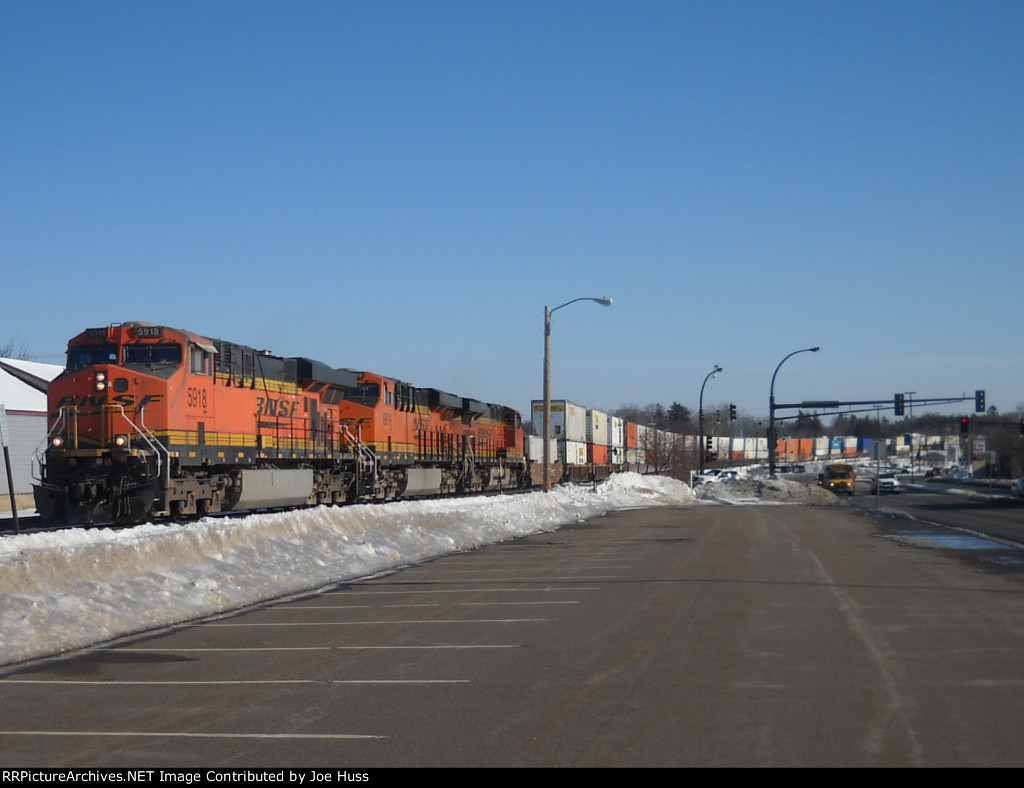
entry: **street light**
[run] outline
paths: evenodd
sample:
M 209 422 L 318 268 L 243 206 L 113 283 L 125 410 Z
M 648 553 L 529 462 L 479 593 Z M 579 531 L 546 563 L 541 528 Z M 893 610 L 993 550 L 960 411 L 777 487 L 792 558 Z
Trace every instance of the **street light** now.
M 550 367 L 550 354 L 551 316 L 556 311 L 579 301 L 592 301 L 606 307 L 613 303 L 612 298 L 581 297 L 569 301 L 554 308 L 545 306 L 544 321 L 544 377 L 543 384 L 544 400 L 543 423 L 543 459 L 544 463 L 543 480 L 543 488 L 545 492 L 550 492 L 550 451 L 551 429 L 550 418 L 551 404 Z
M 809 352 L 818 352 L 821 347 L 812 347 L 791 352 L 780 361 L 772 377 L 770 393 L 769 451 L 769 476 L 774 476 L 775 470 L 775 458 L 776 446 L 774 416 L 775 409 L 774 386 L 776 376 L 783 363 L 792 356 L 800 353 Z
M 701 388 L 699 403 L 699 470 L 702 474 L 704 470 L 704 457 L 705 451 L 704 440 L 703 417 L 703 395 L 705 386 L 709 379 L 715 377 L 724 370 L 716 364 L 714 368 L 705 378 Z

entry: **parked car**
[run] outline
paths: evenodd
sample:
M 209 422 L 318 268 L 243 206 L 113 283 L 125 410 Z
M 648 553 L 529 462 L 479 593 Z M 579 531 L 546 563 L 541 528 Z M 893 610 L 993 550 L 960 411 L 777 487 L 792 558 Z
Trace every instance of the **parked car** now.
M 694 475 L 692 478 L 692 482 L 694 486 L 712 482 L 717 480 L 722 471 L 721 469 L 708 469 L 702 473 Z
M 693 475 L 693 482 L 694 486 L 729 479 L 738 479 L 738 472 L 734 470 L 720 469 L 710 469 L 701 474 Z
M 899 480 L 894 473 L 882 473 L 871 479 L 871 494 L 887 493 L 899 494 L 901 487 Z
M 1024 498 L 1024 477 L 1020 477 L 1010 484 L 1010 495 L 1019 499 Z

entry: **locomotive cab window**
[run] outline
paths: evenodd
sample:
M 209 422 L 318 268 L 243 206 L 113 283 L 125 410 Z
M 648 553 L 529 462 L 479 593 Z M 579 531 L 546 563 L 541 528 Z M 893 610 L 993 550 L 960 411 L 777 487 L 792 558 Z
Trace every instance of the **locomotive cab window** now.
M 124 365 L 130 365 L 134 364 L 152 366 L 179 366 L 182 361 L 182 347 L 177 344 L 159 344 L 139 343 L 126 345 L 124 349 Z
M 210 358 L 210 354 L 200 347 L 192 344 L 189 349 L 190 359 L 190 370 L 192 374 L 203 375 L 208 375 L 211 367 Z
M 375 407 L 378 403 L 380 399 L 380 385 L 375 384 L 362 384 L 357 387 L 345 390 L 345 399 L 354 403 L 370 407 Z
M 101 364 L 116 364 L 118 360 L 118 347 L 114 345 L 102 345 L 100 346 L 81 346 L 70 348 L 68 355 L 68 369 L 76 369 Z

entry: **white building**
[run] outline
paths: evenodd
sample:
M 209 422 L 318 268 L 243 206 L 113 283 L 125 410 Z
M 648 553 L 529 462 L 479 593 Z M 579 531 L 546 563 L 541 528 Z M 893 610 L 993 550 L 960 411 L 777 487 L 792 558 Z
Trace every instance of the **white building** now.
M 5 408 L 9 443 L 8 448 L 14 491 L 17 497 L 18 510 L 34 510 L 34 500 L 32 496 L 33 471 L 33 457 L 45 440 L 47 428 L 47 384 L 63 371 L 63 366 L 12 359 L 0 358 L 0 404 Z M 0 461 L 0 511 L 11 511 L 10 489 L 5 465 Z

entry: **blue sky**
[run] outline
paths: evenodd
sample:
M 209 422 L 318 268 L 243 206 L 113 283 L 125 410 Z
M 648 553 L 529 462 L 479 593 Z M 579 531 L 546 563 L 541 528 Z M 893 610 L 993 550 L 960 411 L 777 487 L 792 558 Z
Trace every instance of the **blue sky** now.
M 705 408 L 734 401 L 744 415 L 767 416 L 771 375 L 786 353 L 817 344 L 822 351 L 787 360 L 775 383 L 777 401 L 885 399 L 902 390 L 924 399 L 987 390 L 987 403 L 1009 413 L 1024 403 L 1020 355 L 1024 206 L 1024 3 L 903 0 L 834 2 L 372 1 L 65 2 L 0 0 L 0 255 L 5 282 L 0 344 L 13 339 L 40 360 L 58 363 L 68 338 L 87 327 L 131 320 L 148 320 L 341 367 L 361 368 L 524 410 L 542 394 L 543 310 L 581 296 L 611 296 L 612 308 L 582 302 L 555 313 L 552 337 L 553 395 L 600 409 L 678 401 L 696 410 L 702 381 L 716 363 L 725 369 L 705 390 Z M 961 413 L 967 404 L 934 409 Z

